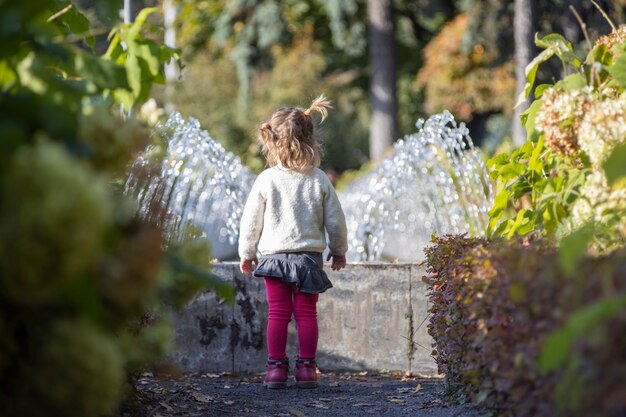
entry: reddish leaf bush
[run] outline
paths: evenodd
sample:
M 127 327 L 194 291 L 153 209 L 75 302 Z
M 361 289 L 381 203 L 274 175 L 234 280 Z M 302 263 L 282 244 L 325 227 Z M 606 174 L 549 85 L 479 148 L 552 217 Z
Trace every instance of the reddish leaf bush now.
M 626 294 L 626 252 L 622 251 L 603 258 L 591 258 L 583 261 L 574 276 L 567 276 L 559 270 L 555 249 L 540 242 L 502 241 L 458 236 L 445 236 L 434 240 L 434 245 L 426 249 L 427 276 L 423 280 L 430 286 L 431 314 L 429 331 L 435 342 L 434 355 L 441 373 L 445 374 L 450 393 L 462 395 L 474 403 L 493 411 L 499 416 L 623 416 L 626 412 L 626 310 L 623 303 L 620 309 L 584 328 L 582 321 L 573 327 L 580 333 L 584 330 L 584 337 L 575 337 L 570 346 L 567 337 L 555 345 L 560 349 L 568 349 L 564 362 L 549 373 L 539 366 L 539 357 L 547 339 L 566 324 L 574 313 L 601 303 L 616 294 Z

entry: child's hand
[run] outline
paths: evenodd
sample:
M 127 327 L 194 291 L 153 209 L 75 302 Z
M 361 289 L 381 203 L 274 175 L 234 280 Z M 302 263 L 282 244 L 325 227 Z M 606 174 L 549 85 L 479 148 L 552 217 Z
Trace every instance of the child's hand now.
M 240 268 L 241 272 L 247 276 L 252 276 L 254 269 L 253 264 L 256 265 L 258 264 L 258 261 L 256 257 L 254 259 L 250 260 L 244 260 L 242 259 L 240 263 Z
M 346 257 L 344 256 L 334 255 L 329 253 L 327 257 L 327 261 L 331 259 L 332 257 L 332 260 L 331 269 L 336 271 L 341 269 L 345 267 L 346 265 Z

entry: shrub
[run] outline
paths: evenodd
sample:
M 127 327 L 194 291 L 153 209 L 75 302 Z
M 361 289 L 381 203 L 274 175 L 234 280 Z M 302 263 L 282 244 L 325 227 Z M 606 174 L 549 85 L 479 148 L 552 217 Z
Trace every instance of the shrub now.
M 146 314 L 166 305 L 178 304 L 211 281 L 208 276 L 209 247 L 191 242 L 165 252 L 162 229 L 138 217 L 130 200 L 120 191 L 126 170 L 136 151 L 148 138 L 147 128 L 131 117 L 117 117 L 111 96 L 118 98 L 126 107 L 147 97 L 152 83 L 160 78 L 164 61 L 168 61 L 173 51 L 141 36 L 141 29 L 150 10 L 141 12 L 133 25 L 120 25 L 112 35 L 112 47 L 104 58 L 74 44 L 82 41 L 93 47 L 87 18 L 67 1 L 37 0 L 5 3 L 0 6 L 2 17 L 12 16 L 12 29 L 0 33 L 3 52 L 0 62 L 0 216 L 0 414 L 23 417 L 47 415 L 93 417 L 115 412 L 131 375 L 162 356 L 170 340 L 166 319 L 146 327 Z M 117 11 L 118 0 L 100 1 Z
M 435 240 L 435 244 L 426 250 L 427 275 L 423 280 L 430 286 L 431 314 L 429 332 L 435 341 L 434 355 L 441 373 L 445 373 L 449 389 L 502 416 L 578 416 L 589 415 L 620 416 L 626 411 L 626 405 L 621 394 L 626 387 L 624 378 L 626 342 L 624 334 L 626 327 L 626 251 L 620 251 L 606 257 L 585 259 L 574 275 L 567 275 L 559 269 L 554 249 L 541 242 L 506 241 L 446 236 Z

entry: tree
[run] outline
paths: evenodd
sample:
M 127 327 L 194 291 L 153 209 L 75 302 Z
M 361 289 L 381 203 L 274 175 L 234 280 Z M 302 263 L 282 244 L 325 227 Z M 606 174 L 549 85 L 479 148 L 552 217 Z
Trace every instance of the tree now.
M 536 0 L 515 0 L 514 23 L 515 53 L 516 98 L 522 93 L 526 84 L 526 78 L 525 69 L 535 54 L 534 37 L 535 30 Z M 513 122 L 513 143 L 519 146 L 525 142 L 526 138 L 525 130 L 521 124 L 521 114 L 525 111 L 528 106 L 528 100 L 516 107 Z
M 370 80 L 370 98 L 371 110 L 370 133 L 370 159 L 376 161 L 383 158 L 387 150 L 396 138 L 398 133 L 396 84 L 397 76 L 395 49 L 395 27 L 392 0 L 368 0 L 369 60 L 371 73 Z
M 236 85 L 245 108 L 246 121 L 237 121 L 237 117 L 223 113 L 239 111 L 228 96 L 218 111 L 224 114 L 220 128 L 233 120 L 240 125 L 236 130 L 230 126 L 224 130 L 242 132 L 240 137 L 224 137 L 225 142 L 237 143 L 237 147 L 226 145 L 227 149 L 239 153 L 251 148 L 249 131 L 254 127 L 250 121 L 260 104 L 266 112 L 268 105 L 301 105 L 320 92 L 326 92 L 336 105 L 334 116 L 322 127 L 334 137 L 328 141 L 325 163 L 340 171 L 357 167 L 366 160 L 369 126 L 380 127 L 382 123 L 372 122 L 367 98 L 370 88 L 370 76 L 391 75 L 385 82 L 375 81 L 391 99 L 389 112 L 394 128 L 387 128 L 385 148 L 401 134 L 413 131 L 416 118 L 423 115 L 422 103 L 423 97 L 413 81 L 422 61 L 419 51 L 456 10 L 453 0 L 438 1 L 426 0 L 385 0 L 388 15 L 381 16 L 375 12 L 373 18 L 388 19 L 387 45 L 377 49 L 386 54 L 377 63 L 387 66 L 396 59 L 392 71 L 370 71 L 367 32 L 368 15 L 366 0 L 220 0 L 177 0 L 181 6 L 178 22 L 178 44 L 185 45 L 185 56 L 197 55 L 205 66 L 235 66 L 230 75 L 237 74 Z M 324 63 L 317 74 L 317 92 L 309 91 L 308 86 L 290 84 L 300 82 L 296 76 L 288 83 L 272 85 L 272 95 L 266 95 L 264 85 L 284 59 L 293 55 L 290 51 L 302 48 L 304 38 L 311 47 L 311 54 L 322 59 Z M 299 63 L 293 68 L 302 73 L 312 70 Z M 224 101 L 224 97 L 205 97 L 204 101 Z M 204 126 L 208 129 L 216 129 L 216 120 Z M 291 92 L 288 101 L 280 90 Z

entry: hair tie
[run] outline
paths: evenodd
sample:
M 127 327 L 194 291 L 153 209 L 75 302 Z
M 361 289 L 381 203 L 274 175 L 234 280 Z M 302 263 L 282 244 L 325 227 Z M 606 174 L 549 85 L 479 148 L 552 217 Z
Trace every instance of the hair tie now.
M 310 117 L 311 113 L 311 109 L 309 109 L 311 108 L 307 109 L 303 112 L 305 116 Z
M 269 129 L 270 127 L 269 123 L 265 122 L 267 123 L 263 123 L 261 127 L 263 129 Z

